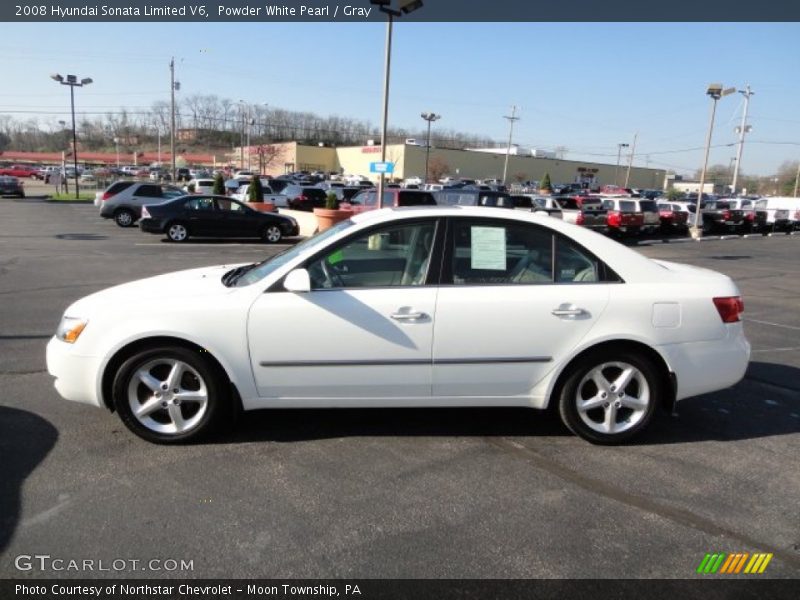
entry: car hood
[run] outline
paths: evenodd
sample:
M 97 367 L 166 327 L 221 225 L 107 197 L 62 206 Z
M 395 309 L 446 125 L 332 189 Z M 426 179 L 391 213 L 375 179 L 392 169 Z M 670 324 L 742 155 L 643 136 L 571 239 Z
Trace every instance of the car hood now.
M 102 290 L 80 299 L 71 305 L 65 313 L 69 316 L 84 317 L 95 313 L 100 310 L 112 309 L 116 311 L 125 306 L 141 307 L 151 302 L 157 302 L 161 305 L 170 302 L 196 299 L 202 297 L 229 295 L 237 289 L 224 286 L 221 281 L 223 274 L 241 264 L 227 264 L 194 269 L 168 273 L 130 282 Z

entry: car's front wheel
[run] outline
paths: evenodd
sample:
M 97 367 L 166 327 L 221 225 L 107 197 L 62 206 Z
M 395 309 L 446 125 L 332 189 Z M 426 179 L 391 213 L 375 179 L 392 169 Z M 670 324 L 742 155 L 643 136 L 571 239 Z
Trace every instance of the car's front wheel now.
M 262 233 L 262 238 L 265 242 L 270 243 L 275 243 L 279 242 L 282 238 L 282 232 L 279 226 L 273 224 L 265 227 Z
M 225 392 L 226 387 L 209 361 L 196 352 L 182 347 L 163 347 L 145 350 L 133 356 L 123 363 L 116 375 L 113 386 L 114 405 L 123 423 L 135 434 L 149 441 L 162 444 L 192 442 L 206 436 L 219 424 L 228 402 Z
M 180 223 L 171 223 L 167 228 L 167 236 L 170 241 L 175 242 L 185 242 L 189 237 L 189 232 L 187 228 L 184 224 Z
M 655 366 L 649 360 L 631 352 L 613 351 L 589 354 L 572 367 L 561 390 L 559 401 L 559 412 L 564 423 L 572 432 L 593 443 L 604 444 L 615 444 L 628 440 L 646 427 L 653 417 L 656 407 L 661 401 L 661 379 Z

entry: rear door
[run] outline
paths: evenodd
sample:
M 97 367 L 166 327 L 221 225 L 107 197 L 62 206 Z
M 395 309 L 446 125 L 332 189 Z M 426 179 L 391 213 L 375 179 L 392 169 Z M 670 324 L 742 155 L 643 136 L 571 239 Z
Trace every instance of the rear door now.
M 609 284 L 600 281 L 604 272 L 602 265 L 589 252 L 545 227 L 532 223 L 480 218 L 459 218 L 450 221 L 442 266 L 442 283 L 438 295 L 433 342 L 433 397 L 527 397 L 534 386 L 583 339 L 602 315 L 609 298 Z

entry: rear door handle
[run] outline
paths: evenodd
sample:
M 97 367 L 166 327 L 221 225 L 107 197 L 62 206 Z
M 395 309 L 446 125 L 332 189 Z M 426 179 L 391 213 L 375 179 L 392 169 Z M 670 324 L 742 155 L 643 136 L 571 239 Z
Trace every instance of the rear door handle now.
M 577 307 L 573 305 L 562 305 L 557 308 L 552 310 L 551 313 L 555 316 L 580 316 L 588 313 L 584 309 Z

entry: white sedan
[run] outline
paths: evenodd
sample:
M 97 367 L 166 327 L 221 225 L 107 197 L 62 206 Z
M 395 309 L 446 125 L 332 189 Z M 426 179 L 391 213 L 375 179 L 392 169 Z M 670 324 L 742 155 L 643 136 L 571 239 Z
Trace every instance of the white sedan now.
M 47 349 L 47 366 L 62 397 L 116 411 L 129 430 L 148 440 L 165 444 L 197 439 L 221 425 L 237 410 L 297 407 L 523 406 L 542 409 L 555 405 L 568 429 L 594 443 L 619 443 L 644 430 L 658 408 L 672 408 L 677 400 L 731 386 L 743 377 L 751 352 L 740 321 L 743 305 L 738 288 L 728 276 L 699 268 L 649 259 L 601 235 L 564 222 L 517 211 L 479 207 L 423 207 L 364 212 L 261 263 L 193 269 L 132 282 L 87 296 L 69 307 Z

